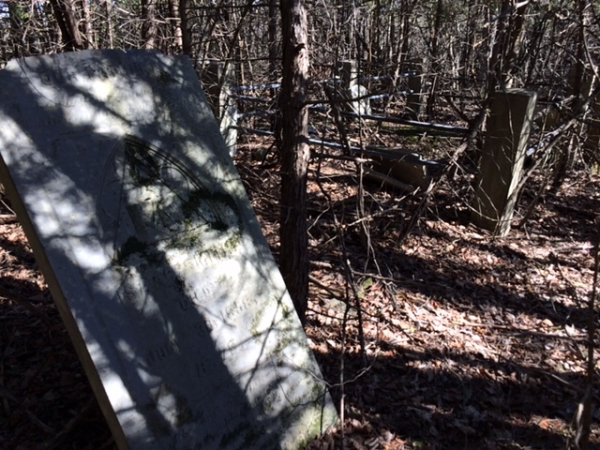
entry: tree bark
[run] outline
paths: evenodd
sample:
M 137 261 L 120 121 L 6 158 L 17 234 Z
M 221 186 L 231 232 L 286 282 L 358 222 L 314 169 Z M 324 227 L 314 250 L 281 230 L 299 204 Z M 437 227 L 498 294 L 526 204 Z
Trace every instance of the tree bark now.
M 431 66 L 433 74 L 432 84 L 431 86 L 426 109 L 428 118 L 431 119 L 433 115 L 440 68 L 438 57 L 439 37 L 442 23 L 443 7 L 443 0 L 437 0 L 435 20 L 434 28 L 432 32 L 431 43 Z
M 181 20 L 181 16 L 179 10 L 180 5 L 179 0 L 168 0 L 170 17 L 171 23 L 171 29 L 173 37 L 172 49 L 177 52 L 182 49 L 183 45 L 182 39 Z
M 188 0 L 179 0 L 179 11 L 181 22 L 182 44 L 182 52 L 188 56 L 192 57 L 192 37 L 191 22 L 189 17 L 190 1 Z
M 78 28 L 73 5 L 72 0 L 50 0 L 56 19 L 62 34 L 63 43 L 67 51 L 72 51 L 82 49 L 84 48 L 83 40 L 80 32 Z
M 156 0 L 142 0 L 141 4 L 142 12 L 142 31 L 141 29 L 142 47 L 145 49 L 151 49 L 155 48 L 156 28 L 156 23 L 155 19 L 156 11 Z
M 85 48 L 96 48 L 95 43 L 93 30 L 92 23 L 92 15 L 90 9 L 90 3 L 86 0 L 81 0 L 81 10 L 83 13 L 83 25 L 85 40 L 84 44 Z
M 282 141 L 281 223 L 280 234 L 281 247 L 280 264 L 282 274 L 300 319 L 304 324 L 308 295 L 308 244 L 306 218 L 307 175 L 310 150 L 308 143 L 308 109 L 305 104 L 307 92 L 308 70 L 309 66 L 307 17 L 304 0 L 281 0 L 280 8 L 282 21 L 283 49 L 283 76 L 280 100 Z
M 108 44 L 108 48 L 114 48 L 113 32 L 112 17 L 112 0 L 105 0 L 106 22 L 106 37 Z
M 517 71 L 515 60 L 520 52 L 524 37 L 525 12 L 527 12 L 528 4 L 525 4 L 517 9 L 517 5 L 513 5 L 513 13 L 510 20 L 509 33 L 507 36 L 508 41 L 505 47 L 505 52 L 502 71 L 505 77 L 508 77 L 506 84 L 506 88 L 511 88 L 514 81 L 513 77 Z
M 12 47 L 13 57 L 17 58 L 23 56 L 22 53 L 20 38 L 22 34 L 20 30 L 22 25 L 20 10 L 20 5 L 15 2 L 8 3 L 8 5 L 10 24 L 10 38 L 12 42 Z
M 268 21 L 268 33 L 269 69 L 269 81 L 274 82 L 277 72 L 277 51 L 278 47 L 277 38 L 277 19 L 276 15 L 277 7 L 277 0 L 269 0 Z

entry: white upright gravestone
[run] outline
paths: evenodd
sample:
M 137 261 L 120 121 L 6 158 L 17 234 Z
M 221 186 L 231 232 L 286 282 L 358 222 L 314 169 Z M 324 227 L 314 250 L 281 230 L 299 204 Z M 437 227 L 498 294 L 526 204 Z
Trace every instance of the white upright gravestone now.
M 14 60 L 0 74 L 0 176 L 23 225 L 100 404 L 120 449 L 298 449 L 338 419 L 292 304 L 190 63 L 184 58 L 167 57 L 153 51 L 89 51 Z

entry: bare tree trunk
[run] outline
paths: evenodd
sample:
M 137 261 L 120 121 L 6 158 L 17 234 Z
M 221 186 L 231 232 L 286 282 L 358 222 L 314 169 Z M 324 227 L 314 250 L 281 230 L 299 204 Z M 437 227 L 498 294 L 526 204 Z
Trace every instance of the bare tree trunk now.
M 508 88 L 512 87 L 514 80 L 513 75 L 516 73 L 515 60 L 520 51 L 521 46 L 524 38 L 524 31 L 525 15 L 528 5 L 527 3 L 519 8 L 515 7 L 518 6 L 513 4 L 514 12 L 511 16 L 509 29 L 507 37 L 508 41 L 505 47 L 505 52 L 504 56 L 502 72 L 507 79 L 506 86 Z
M 277 40 L 277 0 L 269 0 L 269 8 L 268 15 L 269 13 L 268 26 L 268 49 L 269 53 L 268 56 L 269 60 L 268 71 L 268 82 L 272 83 L 276 81 L 278 63 L 277 58 L 278 43 Z M 274 106 L 277 94 L 277 89 L 270 89 L 270 96 Z M 276 117 L 272 117 L 271 123 L 271 127 L 274 131 L 276 128 Z
M 62 34 L 63 43 L 67 51 L 72 51 L 82 49 L 84 48 L 82 36 L 77 26 L 77 22 L 73 5 L 72 0 L 50 0 L 56 19 Z
M 433 74 L 433 78 L 427 103 L 427 115 L 430 119 L 433 115 L 438 81 L 439 76 L 440 66 L 438 59 L 438 51 L 439 37 L 443 12 L 443 0 L 437 0 L 435 23 L 431 39 L 431 66 Z
M 108 43 L 108 48 L 114 48 L 113 30 L 112 21 L 112 0 L 105 0 L 106 22 L 106 31 Z
M 374 40 L 375 52 L 378 63 L 382 60 L 381 37 L 381 29 L 382 25 L 381 20 L 381 0 L 376 0 L 375 13 L 373 22 L 374 31 L 373 29 L 374 35 Z
M 526 50 L 528 57 L 526 60 L 524 72 L 527 74 L 524 84 L 525 86 L 529 86 L 533 81 L 537 62 L 541 59 L 541 54 L 542 46 L 551 15 L 547 12 L 544 17 L 535 24 L 534 32 L 532 34 L 528 48 Z
M 464 41 L 462 45 L 462 53 L 461 57 L 462 61 L 462 74 L 460 82 L 461 89 L 465 89 L 468 85 L 468 81 L 473 73 L 471 62 L 472 56 L 474 52 L 475 35 L 476 25 L 476 15 L 471 11 L 474 9 L 473 4 L 473 0 L 468 0 L 466 5 L 467 11 L 467 17 Z
M 503 65 L 502 62 L 502 57 L 504 54 L 506 29 L 508 21 L 509 12 L 511 4 L 511 0 L 503 0 L 499 13 L 499 18 L 497 22 L 495 34 L 494 38 L 489 40 L 491 44 L 493 41 L 493 47 L 489 58 L 487 95 L 488 103 L 492 98 L 497 86 L 504 89 L 506 77 L 502 72 Z
M 275 80 L 277 69 L 276 71 L 277 63 L 277 17 L 276 13 L 277 9 L 277 0 L 269 0 L 269 9 L 268 30 L 269 72 L 269 81 L 272 82 Z
M 20 16 L 19 9 L 20 5 L 15 2 L 10 2 L 8 5 L 10 24 L 10 28 L 11 30 L 10 35 L 12 43 L 12 47 L 13 57 L 19 57 L 23 56 L 22 51 L 20 40 L 21 32 L 20 33 L 21 25 L 22 21 Z
M 155 19 L 156 9 L 156 0 L 142 0 L 141 4 L 142 10 L 142 30 L 141 34 L 143 48 L 148 49 L 155 48 L 156 30 L 156 23 Z
M 585 27 L 586 23 L 586 16 L 585 12 L 587 4 L 586 0 L 577 0 L 579 22 L 577 32 L 577 45 L 576 62 L 572 72 L 568 78 L 568 93 L 577 97 L 573 108 L 573 112 L 578 115 L 583 115 L 588 107 L 587 97 L 590 95 L 592 81 L 589 76 L 586 84 Z M 571 136 L 568 142 L 559 146 L 556 164 L 554 170 L 554 177 L 552 185 L 552 189 L 555 193 L 560 187 L 574 158 L 576 136 Z
M 304 0 L 281 0 L 280 6 L 282 21 L 283 47 L 283 70 L 282 90 L 280 99 L 282 134 L 282 149 L 281 218 L 280 238 L 281 244 L 280 265 L 282 274 L 300 319 L 304 324 L 308 295 L 308 244 L 306 218 L 306 196 L 308 164 L 310 155 L 310 148 L 308 144 L 308 109 L 305 104 L 307 92 L 309 60 L 307 30 L 308 32 L 307 17 Z
M 181 16 L 179 10 L 180 5 L 178 0 L 168 0 L 169 8 L 171 25 L 171 29 L 173 36 L 174 42 L 173 40 L 172 48 L 176 51 L 182 50 L 182 44 Z
M 92 17 L 90 11 L 90 3 L 86 0 L 81 0 L 81 7 L 83 14 L 83 18 L 85 42 L 85 48 L 95 48 L 94 37 L 92 25 Z
M 192 41 L 191 22 L 189 16 L 190 0 L 179 0 L 179 11 L 181 22 L 182 44 L 182 52 L 187 55 L 191 57 L 192 55 Z

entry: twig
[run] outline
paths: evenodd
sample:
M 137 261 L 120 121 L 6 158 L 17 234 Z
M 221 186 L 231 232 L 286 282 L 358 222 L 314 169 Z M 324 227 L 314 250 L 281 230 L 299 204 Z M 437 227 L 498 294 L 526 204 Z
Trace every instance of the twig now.
M 5 200 L 0 198 L 0 202 L 11 214 L 12 215 L 16 217 L 16 213 L 15 212 L 8 204 Z
M 55 435 L 56 431 L 52 428 L 47 425 L 39 419 L 20 401 L 14 397 L 11 393 L 7 391 L 4 387 L 0 386 L 0 396 L 1 396 L 15 404 L 19 408 L 27 415 L 31 422 L 47 434 L 51 434 Z
M 449 95 L 445 95 L 444 98 L 446 101 L 450 106 L 454 112 L 458 115 L 460 119 L 468 123 L 470 123 L 470 119 L 457 107 L 452 99 Z
M 443 285 L 438 283 L 426 282 L 421 282 L 412 280 L 395 278 L 371 273 L 357 271 L 353 270 L 354 275 L 366 276 L 383 281 L 387 281 L 392 282 L 400 286 L 409 286 L 421 288 L 430 288 L 434 290 L 439 290 L 445 293 L 448 293 L 448 291 L 455 291 L 455 289 L 449 286 Z
M 5 225 L 16 223 L 18 222 L 17 216 L 16 215 L 11 213 L 12 214 L 0 214 L 0 224 Z
M 454 152 L 449 162 L 443 169 L 437 179 L 432 181 L 429 186 L 417 208 L 413 214 L 406 228 L 402 234 L 398 239 L 396 243 L 397 246 L 401 245 L 410 234 L 418 222 L 427 204 L 429 199 L 435 190 L 438 184 L 458 160 L 461 155 L 468 149 L 471 143 L 475 138 L 484 121 L 487 114 L 487 105 L 484 105 L 472 125 L 466 138 L 464 143 L 459 146 Z
M 359 335 L 360 350 L 362 366 L 363 368 L 367 366 L 366 351 L 361 304 L 359 295 L 353 278 L 352 271 L 345 244 L 343 228 L 337 219 L 334 211 L 333 216 L 335 225 L 338 232 L 342 250 L 342 264 L 346 275 L 346 279 L 351 288 L 355 301 L 359 325 L 358 329 Z M 349 154 L 350 148 L 345 127 L 339 116 L 339 111 L 336 105 L 332 105 L 336 125 L 340 134 L 345 151 Z M 333 211 L 331 199 L 329 195 L 323 188 L 319 182 L 319 187 L 324 195 L 328 200 L 329 209 Z M 359 181 L 360 179 L 359 191 L 362 187 L 362 164 L 358 164 L 359 170 Z M 325 91 L 333 100 L 333 94 L 328 86 L 323 85 Z M 358 211 L 359 214 L 364 211 Z
M 343 294 L 340 292 L 329 287 L 322 283 L 312 275 L 309 275 L 309 281 L 322 289 L 326 291 L 333 297 L 344 301 L 346 300 Z

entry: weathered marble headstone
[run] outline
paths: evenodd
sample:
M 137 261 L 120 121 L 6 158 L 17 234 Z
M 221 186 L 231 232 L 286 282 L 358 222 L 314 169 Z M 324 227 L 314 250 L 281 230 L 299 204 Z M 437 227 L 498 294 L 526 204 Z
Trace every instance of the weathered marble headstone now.
M 422 71 L 423 73 L 423 64 L 424 62 L 422 58 L 419 58 L 414 60 L 403 69 L 409 71 L 409 75 L 407 81 L 408 88 L 410 92 L 407 96 L 406 102 L 407 112 L 407 117 L 414 120 L 419 120 L 422 114 L 423 110 L 422 88 L 423 80 Z
M 370 99 L 367 97 L 369 93 L 367 88 L 359 84 L 357 65 L 356 61 L 352 60 L 337 62 L 336 67 L 339 71 L 342 84 L 342 95 L 344 99 L 349 100 L 343 105 L 347 111 L 362 115 L 367 115 L 371 114 Z
M 152 51 L 88 51 L 12 61 L 0 74 L 0 150 L 2 157 L 0 176 L 23 225 L 117 443 L 120 449 L 296 449 L 337 420 L 336 413 L 281 277 L 268 248 L 194 72 L 187 59 L 168 57 Z
M 351 100 L 348 104 L 348 109 L 352 112 L 362 115 L 370 115 L 372 112 L 370 105 L 370 101 L 368 97 L 369 93 L 367 88 L 361 85 L 357 84 L 353 84 L 347 91 L 347 97 Z

